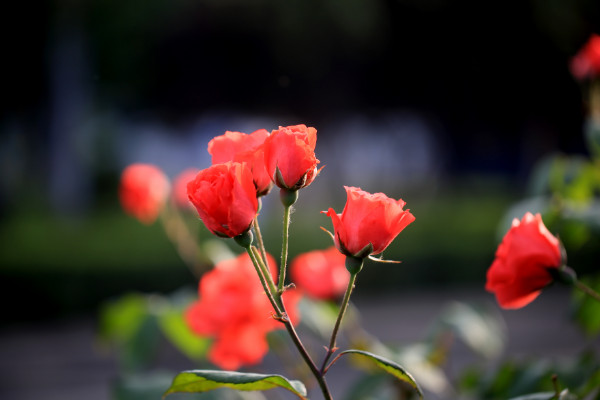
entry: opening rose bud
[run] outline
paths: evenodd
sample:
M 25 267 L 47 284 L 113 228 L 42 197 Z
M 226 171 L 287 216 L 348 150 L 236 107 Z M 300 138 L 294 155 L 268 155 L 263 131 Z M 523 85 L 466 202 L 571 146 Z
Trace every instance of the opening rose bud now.
M 277 130 L 274 130 L 264 143 L 264 158 L 267 170 L 271 178 L 279 188 L 290 190 L 297 190 L 307 186 L 313 181 L 318 173 L 316 165 L 320 162 L 315 155 L 315 149 L 317 137 L 315 128 L 302 125 L 281 127 Z
M 230 161 L 246 163 L 252 172 L 253 178 L 256 188 L 257 195 L 262 196 L 268 194 L 273 185 L 271 178 L 268 173 L 265 166 L 263 145 L 269 134 L 265 129 L 261 129 L 249 134 L 228 131 L 224 134 L 216 137 L 211 140 L 208 145 L 208 152 L 212 155 L 212 164 L 224 163 Z
M 201 171 L 187 184 L 188 197 L 198 212 L 200 218 L 206 226 L 213 234 L 224 237 L 235 237 L 249 230 L 258 210 L 258 202 L 252 172 L 244 163 L 228 162 L 221 164 L 217 164 Z
M 332 220 L 334 231 L 334 242 L 339 251 L 348 256 L 362 258 L 372 255 L 379 254 L 385 250 L 396 236 L 407 226 L 416 219 L 408 210 L 402 210 L 406 203 L 402 199 L 396 200 L 392 199 L 381 193 L 372 194 L 355 187 L 345 187 L 347 194 L 347 201 L 342 214 L 337 214 L 331 207 L 326 213 Z
M 523 307 L 531 302 L 540 294 L 542 289 L 553 281 L 553 275 L 550 270 L 559 268 L 562 264 L 561 248 L 559 240 L 548 231 L 538 213 L 534 215 L 528 212 L 524 216 L 522 220 L 514 219 L 511 227 L 504 237 L 496 252 L 495 259 L 487 272 L 486 290 L 495 294 L 497 300 L 501 307 L 509 309 L 514 309 Z

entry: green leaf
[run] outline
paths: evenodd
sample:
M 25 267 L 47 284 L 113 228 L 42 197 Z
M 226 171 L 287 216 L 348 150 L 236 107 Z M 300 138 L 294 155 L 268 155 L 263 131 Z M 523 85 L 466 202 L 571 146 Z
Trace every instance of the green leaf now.
M 293 393 L 302 399 L 306 399 L 306 389 L 303 383 L 299 381 L 291 380 L 279 375 L 269 375 L 226 371 L 208 370 L 192 370 L 179 373 L 174 379 L 170 387 L 163 396 L 163 398 L 172 393 L 180 392 L 193 393 L 205 392 L 220 388 L 230 388 L 236 390 L 249 391 L 253 391 L 257 390 L 262 391 L 280 387 Z
M 364 356 L 374 361 L 377 366 L 389 374 L 402 381 L 407 383 L 415 389 L 422 400 L 423 398 L 423 394 L 419 386 L 413 377 L 402 367 L 396 363 L 387 359 L 365 351 L 352 349 L 341 352 L 337 357 L 347 354 L 356 354 Z

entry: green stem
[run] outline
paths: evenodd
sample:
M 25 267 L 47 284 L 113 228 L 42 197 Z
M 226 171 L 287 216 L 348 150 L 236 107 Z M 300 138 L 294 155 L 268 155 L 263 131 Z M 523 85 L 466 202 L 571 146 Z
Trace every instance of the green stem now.
M 258 250 L 253 246 L 251 246 L 251 250 L 256 258 L 263 275 L 264 276 L 269 289 L 274 298 L 279 304 L 280 302 L 278 301 L 280 297 L 278 293 L 277 294 L 277 289 L 274 283 L 273 279 L 267 266 L 263 260 L 258 253 Z
M 588 286 L 582 283 L 582 282 L 578 280 L 575 282 L 575 286 L 580 290 L 593 298 L 598 301 L 600 301 L 600 294 Z
M 259 263 L 256 256 L 252 250 L 251 246 L 247 246 L 246 250 L 250 257 L 260 280 L 264 290 L 272 306 L 276 313 L 277 319 L 282 319 L 285 315 L 279 307 L 279 306 L 273 295 L 269 289 L 268 285 L 263 274 Z
M 283 234 L 282 241 L 281 263 L 279 276 L 278 291 L 280 294 L 283 293 L 284 287 L 286 268 L 287 264 L 288 248 L 289 229 L 290 217 L 290 212 L 291 206 L 284 206 Z
M 268 267 L 267 255 L 266 257 L 266 251 L 263 240 L 261 232 L 258 221 L 258 215 L 254 218 L 254 222 L 253 226 L 256 236 L 261 255 L 264 262 Z
M 341 324 L 349 303 L 350 298 L 358 272 L 350 275 L 350 279 L 345 293 L 335 325 L 332 334 L 329 346 L 327 350 L 327 353 L 323 361 L 320 371 L 321 375 L 325 373 L 327 363 L 336 350 L 336 343 L 337 337 Z

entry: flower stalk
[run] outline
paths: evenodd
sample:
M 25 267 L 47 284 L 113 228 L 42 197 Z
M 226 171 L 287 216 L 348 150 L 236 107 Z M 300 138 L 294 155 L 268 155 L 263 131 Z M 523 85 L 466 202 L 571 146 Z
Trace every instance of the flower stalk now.
M 336 345 L 337 337 L 341 324 L 349 303 L 350 297 L 354 287 L 354 284 L 360 268 L 357 268 L 356 272 L 351 272 L 350 278 L 348 284 L 346 291 L 344 295 L 332 334 L 326 356 L 325 357 L 321 366 L 320 373 L 324 375 L 327 370 L 327 363 L 331 357 L 335 352 L 337 350 Z M 360 264 L 362 267 L 362 259 Z

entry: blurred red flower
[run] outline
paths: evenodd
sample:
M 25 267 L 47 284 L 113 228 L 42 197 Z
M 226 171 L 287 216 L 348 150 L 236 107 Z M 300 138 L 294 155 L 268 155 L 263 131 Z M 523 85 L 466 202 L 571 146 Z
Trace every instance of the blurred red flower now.
M 194 168 L 188 168 L 180 173 L 175 179 L 173 185 L 173 197 L 175 205 L 183 209 L 194 209 L 193 205 L 190 201 L 187 190 L 187 184 L 195 178 L 199 171 L 198 169 Z
M 501 307 L 511 309 L 520 308 L 528 304 L 538 296 L 543 288 L 552 282 L 552 277 L 548 269 L 561 267 L 562 262 L 560 241 L 548 231 L 541 218 L 540 214 L 533 215 L 529 212 L 524 215 L 521 221 L 514 219 L 511 227 L 504 237 L 496 252 L 495 259 L 487 273 L 486 290 L 495 294 L 497 300 Z
M 123 170 L 121 177 L 119 191 L 119 197 L 123 208 L 126 212 L 145 224 L 149 224 L 155 221 L 165 203 L 170 191 L 170 183 L 164 173 L 157 167 L 153 165 L 137 163 L 130 165 Z
M 292 280 L 296 285 L 310 296 L 317 299 L 334 299 L 342 295 L 345 291 L 347 287 L 350 275 L 345 266 L 346 257 L 333 246 L 325 250 L 317 250 L 311 251 L 298 255 L 290 264 Z
M 416 219 L 408 210 L 402 210 L 406 203 L 402 199 L 394 200 L 381 193 L 371 194 L 358 188 L 345 186 L 347 194 L 347 201 L 342 214 L 336 214 L 332 207 L 325 213 L 331 217 L 334 229 L 334 239 L 336 247 L 345 255 L 363 258 L 371 254 L 375 255 L 384 251 L 395 237 L 407 226 Z
M 258 211 L 258 202 L 251 170 L 244 164 L 233 162 L 229 162 L 221 164 L 216 164 L 199 172 L 193 180 L 187 184 L 187 192 L 190 200 L 197 209 L 199 216 L 206 226 L 213 234 L 224 237 L 235 237 L 247 231 L 250 227 Z
M 281 127 L 277 130 L 272 131 L 271 135 L 265 140 L 264 149 L 264 156 L 266 167 L 270 177 L 278 187 L 290 190 L 296 190 L 308 186 L 315 178 L 317 174 L 317 165 L 319 162 L 315 155 L 315 149 L 317 137 L 317 132 L 315 128 L 302 125 Z
M 212 164 L 224 163 L 228 161 L 243 162 L 247 163 L 252 172 L 255 185 L 258 196 L 266 195 L 272 187 L 273 183 L 266 169 L 264 159 L 263 144 L 269 133 L 265 129 L 261 129 L 249 134 L 228 131 L 224 134 L 216 137 L 211 140 L 208 145 L 208 152 L 212 155 Z
M 216 338 L 209 352 L 209 359 L 221 368 L 229 370 L 236 370 L 242 365 L 251 365 L 260 362 L 268 350 L 267 333 L 283 327 L 282 323 L 272 318 L 273 308 L 268 300 L 248 254 L 244 253 L 236 258 L 220 262 L 202 277 L 199 286 L 199 299 L 189 307 L 185 314 L 186 320 L 192 331 L 198 334 Z M 301 294 L 295 290 L 287 290 L 283 295 L 291 322 L 297 324 L 299 317 L 297 306 Z M 272 275 L 276 278 L 276 263 L 272 256 L 267 256 Z
M 570 68 L 572 74 L 576 79 L 581 80 L 589 78 L 596 78 L 600 77 L 600 35 L 592 34 L 588 40 L 575 56 L 571 59 Z

